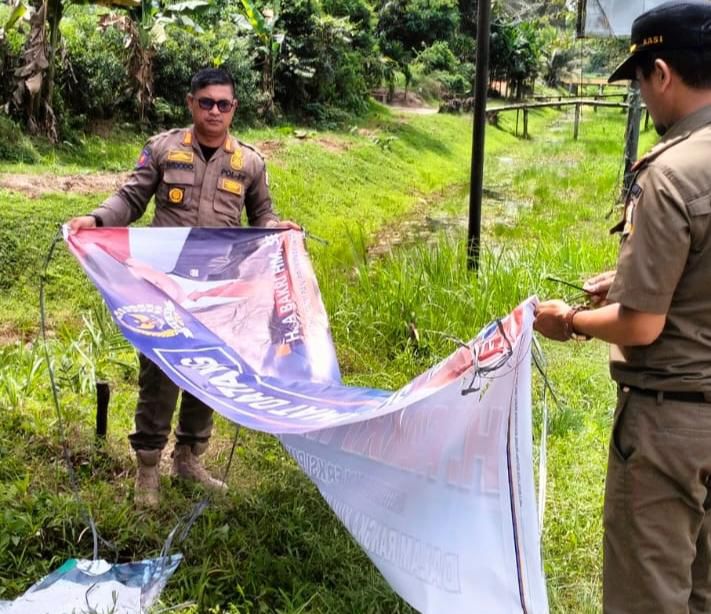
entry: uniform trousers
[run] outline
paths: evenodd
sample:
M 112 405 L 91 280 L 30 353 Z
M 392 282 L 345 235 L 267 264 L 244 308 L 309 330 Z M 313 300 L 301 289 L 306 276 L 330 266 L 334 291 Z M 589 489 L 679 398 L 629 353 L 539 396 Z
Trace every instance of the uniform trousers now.
M 164 449 L 171 429 L 171 422 L 180 389 L 151 361 L 144 355 L 139 353 L 139 395 L 135 415 L 135 432 L 128 436 L 134 450 Z M 183 390 L 181 400 L 178 424 L 176 430 L 176 443 L 189 445 L 204 444 L 208 441 L 211 434 L 213 422 L 212 409 L 190 394 Z
M 711 403 L 679 401 L 641 394 L 635 390 L 620 386 L 610 445 L 604 507 L 603 607 L 605 614 L 698 614 L 711 612 L 711 482 Z

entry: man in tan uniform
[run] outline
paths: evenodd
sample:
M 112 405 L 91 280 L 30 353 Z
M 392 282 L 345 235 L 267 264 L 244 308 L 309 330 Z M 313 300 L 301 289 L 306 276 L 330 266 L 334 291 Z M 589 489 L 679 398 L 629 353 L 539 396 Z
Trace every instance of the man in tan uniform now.
M 566 340 L 576 335 L 599 338 L 612 344 L 611 373 L 619 388 L 609 455 L 604 510 L 604 547 L 603 600 L 605 613 L 711 613 L 711 52 L 711 1 L 698 1 L 667 2 L 638 17 L 632 27 L 630 57 L 615 71 L 610 80 L 639 79 L 642 96 L 662 140 L 635 165 L 636 176 L 627 198 L 624 220 L 615 228 L 623 233 L 617 270 L 589 280 L 586 289 L 598 299 L 599 309 L 581 311 L 557 300 L 539 304 L 534 328 L 551 339 Z
M 69 221 L 70 232 L 98 226 L 127 226 L 142 216 L 151 198 L 155 196 L 155 212 L 151 226 L 210 227 L 240 227 L 243 209 L 251 226 L 300 228 L 292 222 L 280 222 L 273 211 L 264 162 L 258 152 L 228 134 L 237 104 L 234 95 L 234 84 L 230 74 L 218 69 L 203 69 L 193 77 L 187 102 L 193 121 L 191 128 L 171 130 L 153 137 L 146 144 L 132 174 L 124 185 L 89 215 L 75 218 Z M 135 417 L 136 430 L 128 437 L 137 455 L 138 469 L 134 499 L 139 506 L 154 508 L 159 504 L 159 463 L 161 452 L 167 442 L 179 390 L 166 375 L 143 355 L 139 355 L 139 395 Z M 205 451 L 212 429 L 212 410 L 190 394 L 182 392 L 172 471 L 176 476 L 197 481 L 216 490 L 225 490 L 225 484 L 211 477 L 197 458 Z

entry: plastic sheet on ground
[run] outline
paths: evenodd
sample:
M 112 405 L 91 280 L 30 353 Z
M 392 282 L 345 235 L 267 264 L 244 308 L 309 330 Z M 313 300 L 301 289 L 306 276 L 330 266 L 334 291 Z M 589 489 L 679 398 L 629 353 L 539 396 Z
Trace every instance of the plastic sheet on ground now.
M 169 578 L 182 560 L 181 554 L 168 557 L 121 564 L 111 564 L 103 560 L 69 559 L 59 568 L 35 584 L 24 594 L 12 602 L 0 602 L 0 614 L 64 614 L 89 612 L 93 614 L 141 614 L 155 603 Z

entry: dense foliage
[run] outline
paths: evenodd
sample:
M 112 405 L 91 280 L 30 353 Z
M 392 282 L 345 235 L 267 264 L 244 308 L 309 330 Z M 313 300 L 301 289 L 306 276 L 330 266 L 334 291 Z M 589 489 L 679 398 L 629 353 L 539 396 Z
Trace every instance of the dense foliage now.
M 476 47 L 476 0 L 184 0 L 103 0 L 100 4 L 54 0 L 31 7 L 18 0 L 14 7 L 0 6 L 0 101 L 15 119 L 33 132 L 64 140 L 93 123 L 129 119 L 154 128 L 187 121 L 184 99 L 191 74 L 203 66 L 222 66 L 235 76 L 240 107 L 237 120 L 244 123 L 271 122 L 285 116 L 307 121 L 338 123 L 367 110 L 370 92 L 384 85 L 392 96 L 401 85 L 429 99 L 471 95 Z M 529 93 L 538 76 L 555 86 L 575 59 L 573 35 L 574 15 L 565 0 L 543 3 L 525 3 L 510 0 L 494 2 L 491 43 L 491 82 L 502 94 L 517 98 Z M 604 68 L 606 54 L 617 48 L 615 43 L 592 44 L 588 65 L 597 71 Z

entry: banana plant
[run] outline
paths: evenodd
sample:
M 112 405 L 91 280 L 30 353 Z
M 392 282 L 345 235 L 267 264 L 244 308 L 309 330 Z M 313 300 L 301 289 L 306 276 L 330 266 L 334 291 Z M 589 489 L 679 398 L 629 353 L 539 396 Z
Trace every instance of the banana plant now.
M 117 28 L 124 34 L 125 46 L 128 51 L 128 72 L 137 96 L 140 122 L 145 121 L 147 111 L 151 108 L 154 98 L 154 82 L 153 63 L 157 50 L 167 39 L 166 26 L 173 24 L 198 33 L 203 32 L 202 28 L 188 15 L 200 8 L 209 6 L 211 0 L 189 0 L 168 4 L 160 0 L 137 0 L 140 7 L 133 15 L 107 14 L 100 19 L 99 26 L 103 30 L 112 26 Z
M 24 117 L 29 131 L 34 134 L 43 134 L 55 142 L 58 138 L 57 123 L 52 107 L 56 50 L 59 44 L 59 25 L 65 8 L 69 3 L 99 5 L 115 9 L 127 10 L 137 16 L 134 20 L 126 15 L 108 14 L 100 18 L 99 27 L 118 26 L 126 35 L 126 46 L 129 51 L 128 68 L 137 94 L 140 120 L 143 121 L 153 101 L 153 61 L 156 50 L 167 38 L 165 29 L 167 24 L 174 24 L 199 32 L 201 28 L 187 14 L 209 4 L 211 0 L 184 0 L 171 4 L 161 0 L 61 0 L 34 0 L 34 4 L 29 5 L 23 0 L 17 0 L 10 16 L 0 32 L 0 41 L 6 30 L 18 23 L 20 19 L 29 17 L 30 31 L 23 51 L 21 64 L 15 73 L 16 84 L 11 103 Z
M 7 20 L 0 29 L 0 42 L 5 41 L 5 33 L 10 29 L 14 27 L 17 22 L 27 14 L 28 8 L 26 4 L 22 0 L 18 0 L 12 7 L 12 10 Z
M 241 0 L 243 11 L 237 25 L 252 32 L 258 41 L 257 51 L 261 57 L 262 66 L 261 85 L 262 90 L 268 97 L 271 112 L 273 108 L 275 92 L 275 83 L 274 76 L 281 49 L 285 38 L 285 33 L 277 30 L 277 23 L 280 16 L 281 0 L 272 0 L 271 7 L 260 12 L 253 0 Z
M 0 33 L 0 41 L 4 37 L 4 33 L 24 18 L 29 21 L 29 32 L 22 55 L 21 63 L 14 73 L 15 87 L 11 102 L 19 114 L 23 115 L 29 131 L 34 134 L 42 134 L 54 141 L 58 140 L 57 124 L 52 105 L 55 69 L 55 57 L 59 42 L 59 25 L 66 6 L 70 0 L 36 0 L 30 5 L 23 0 L 16 0 L 10 15 Z M 118 8 L 128 8 L 140 5 L 140 0 L 77 0 L 76 4 L 94 4 Z

